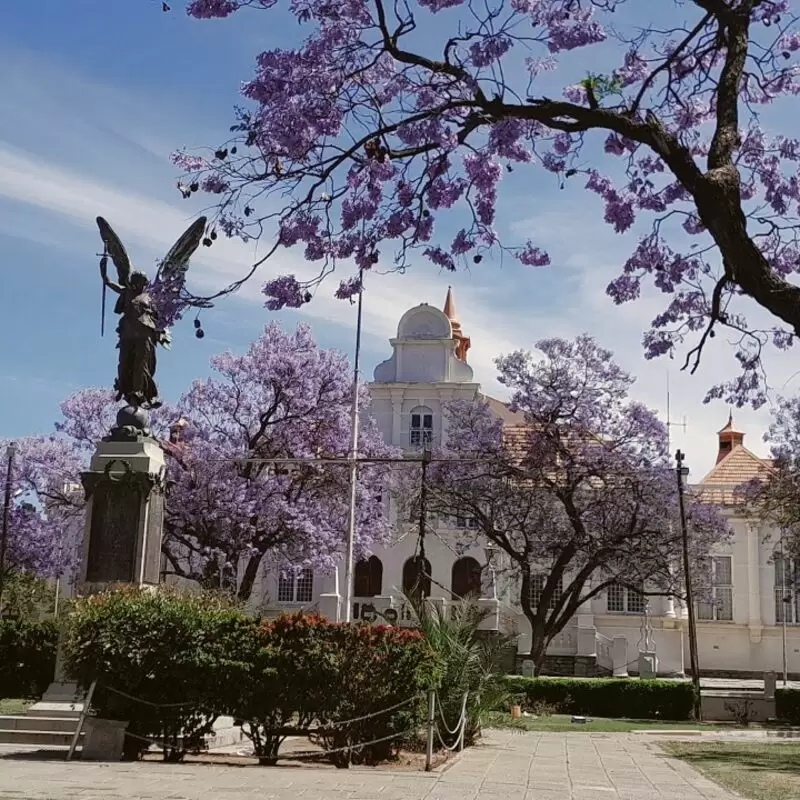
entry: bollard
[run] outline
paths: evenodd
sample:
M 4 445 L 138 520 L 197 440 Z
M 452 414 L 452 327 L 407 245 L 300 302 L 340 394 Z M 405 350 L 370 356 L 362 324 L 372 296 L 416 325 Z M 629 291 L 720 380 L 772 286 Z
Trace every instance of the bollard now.
M 435 690 L 429 690 L 428 695 L 428 722 L 427 735 L 426 754 L 425 771 L 428 772 L 432 770 L 433 751 L 434 741 L 435 709 Z

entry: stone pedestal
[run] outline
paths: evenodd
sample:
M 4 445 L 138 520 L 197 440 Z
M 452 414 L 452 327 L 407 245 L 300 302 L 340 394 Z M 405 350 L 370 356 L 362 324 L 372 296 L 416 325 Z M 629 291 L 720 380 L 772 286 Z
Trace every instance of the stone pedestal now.
M 82 594 L 113 583 L 155 585 L 159 583 L 161 564 L 161 542 L 163 529 L 165 460 L 163 451 L 155 439 L 141 438 L 133 442 L 101 441 L 91 461 L 90 470 L 82 474 L 82 478 L 87 497 L 87 508 L 80 582 Z
M 100 590 L 113 583 L 124 583 L 138 585 L 155 585 L 159 582 L 161 566 L 161 545 L 163 525 L 165 460 L 163 451 L 156 441 L 145 436 L 133 441 L 103 441 L 99 443 L 90 464 L 90 470 L 81 475 L 87 499 L 82 559 L 78 587 L 80 595 Z M 74 683 L 68 681 L 64 675 L 61 647 L 59 643 L 54 679 L 41 700 L 28 710 L 31 715 L 76 717 L 83 707 L 82 694 Z
M 86 717 L 83 728 L 84 734 L 84 739 L 81 750 L 81 759 L 98 761 L 117 762 L 122 758 L 125 741 L 125 731 L 129 722 L 103 719 L 95 717 Z
M 611 658 L 612 656 L 612 671 L 613 677 L 628 677 L 628 642 L 626 637 L 622 636 L 612 638 Z
M 770 701 L 774 701 L 777 683 L 776 674 L 774 671 L 764 672 L 764 699 Z
M 638 658 L 639 678 L 656 678 L 658 670 L 658 660 L 655 651 L 641 652 L 640 650 Z

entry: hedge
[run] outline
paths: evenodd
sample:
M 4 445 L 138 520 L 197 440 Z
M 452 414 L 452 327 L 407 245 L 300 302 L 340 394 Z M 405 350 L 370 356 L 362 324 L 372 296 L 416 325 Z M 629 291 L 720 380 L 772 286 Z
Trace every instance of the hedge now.
M 68 618 L 65 654 L 67 671 L 84 689 L 98 680 L 93 705 L 99 717 L 129 721 L 124 758 L 138 758 L 149 739 L 160 739 L 165 747 L 164 758 L 176 761 L 201 746 L 218 716 L 229 715 L 241 722 L 262 764 L 275 763 L 282 740 L 289 734 L 307 735 L 319 743 L 336 765 L 383 760 L 394 755 L 401 744 L 415 733 L 425 714 L 425 692 L 439 677 L 435 655 L 420 632 L 382 626 L 340 625 L 313 615 L 299 614 L 261 622 L 217 595 L 186 594 L 162 586 L 156 593 L 129 588 L 111 590 L 77 600 Z M 358 744 L 386 739 L 368 746 Z M 377 713 L 396 706 L 390 713 Z
M 777 689 L 775 697 L 776 703 L 776 715 L 777 719 L 796 725 L 800 724 L 800 690 L 796 689 Z
M 659 719 L 675 721 L 691 719 L 693 706 L 693 692 L 691 684 L 671 681 L 639 679 L 570 679 L 532 678 L 517 676 L 506 676 L 505 680 L 510 695 L 524 708 L 531 709 L 544 704 L 555 713 L 587 715 L 601 717 L 639 719 Z
M 58 637 L 57 625 L 51 620 L 35 621 L 21 618 L 0 620 L 0 698 L 40 698 L 54 677 Z

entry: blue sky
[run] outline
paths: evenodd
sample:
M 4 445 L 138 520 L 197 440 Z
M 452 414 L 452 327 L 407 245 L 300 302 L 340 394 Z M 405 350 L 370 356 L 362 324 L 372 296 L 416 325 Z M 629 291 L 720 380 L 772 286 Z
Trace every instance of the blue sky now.
M 114 319 L 108 310 L 105 339 L 100 338 L 100 286 L 96 254 L 100 247 L 94 217 L 103 214 L 121 235 L 136 265 L 148 272 L 200 209 L 179 196 L 169 155 L 175 148 L 213 144 L 225 138 L 241 82 L 251 75 L 255 54 L 297 34 L 271 13 L 242 13 L 222 22 L 188 20 L 178 0 L 166 15 L 155 0 L 39 0 L 35 3 L 14 3 L 4 10 L 0 38 L 0 247 L 2 267 L 0 302 L 4 349 L 0 367 L 0 438 L 51 430 L 61 400 L 79 387 L 109 385 L 115 372 Z M 668 362 L 646 363 L 641 357 L 641 334 L 663 302 L 652 296 L 630 307 L 616 308 L 603 292 L 634 244 L 635 233 L 621 238 L 603 224 L 599 200 L 576 186 L 560 192 L 551 177 L 522 175 L 502 191 L 501 232 L 511 245 L 530 237 L 550 250 L 554 265 L 544 270 L 527 270 L 515 264 L 488 261 L 456 275 L 441 274 L 422 262 L 403 276 L 371 276 L 365 295 L 365 366 L 367 375 L 389 352 L 388 342 L 403 311 L 419 302 L 442 303 L 449 283 L 453 285 L 463 327 L 472 338 L 471 364 L 489 392 L 502 395 L 494 379 L 492 358 L 545 337 L 590 331 L 639 379 L 634 393 L 652 407 L 665 410 Z M 175 400 L 193 378 L 208 374 L 208 356 L 227 348 L 241 351 L 271 317 L 257 289 L 267 276 L 303 270 L 299 253 L 283 252 L 247 289 L 204 316 L 205 339 L 195 340 L 189 319 L 175 329 L 173 350 L 160 359 L 161 392 Z M 700 403 L 708 385 L 734 368 L 732 355 L 719 336 L 697 376 L 689 377 L 671 361 L 672 419 L 687 418 L 687 430 L 674 429 L 674 442 L 686 450 L 697 479 L 714 463 L 715 433 L 727 419 L 727 407 Z M 310 322 L 320 343 L 351 352 L 355 311 L 348 303 L 332 300 L 333 282 L 302 313 L 280 312 L 283 325 Z M 218 288 L 238 275 L 258 250 L 221 240 L 211 249 L 200 248 L 189 278 L 195 288 Z M 760 439 L 769 414 L 740 411 L 735 416 L 756 452 L 765 452 Z M 793 371 L 790 357 L 770 361 L 772 382 L 779 390 Z

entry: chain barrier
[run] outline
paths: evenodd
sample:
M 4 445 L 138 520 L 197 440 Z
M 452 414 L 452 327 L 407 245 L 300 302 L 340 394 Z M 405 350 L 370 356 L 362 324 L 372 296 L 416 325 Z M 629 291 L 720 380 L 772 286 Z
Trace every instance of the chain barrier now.
M 438 739 L 442 747 L 447 751 L 463 750 L 467 721 L 467 710 L 468 692 L 464 692 L 459 718 L 454 728 L 450 729 L 444 716 L 443 707 L 437 691 L 435 695 L 435 701 L 438 706 L 441 723 L 447 733 L 451 736 L 457 736 L 453 745 L 447 745 L 444 740 L 439 729 L 439 723 L 434 723 L 434 728 Z
M 100 687 L 129 700 L 156 709 L 172 709 L 198 707 L 195 702 L 169 703 L 158 703 L 135 696 L 110 686 L 94 681 L 85 702 L 83 711 L 67 759 L 72 757 L 83 727 L 94 692 Z M 417 729 L 409 729 L 369 741 L 352 744 L 330 750 L 310 751 L 302 751 L 288 755 L 290 759 L 295 760 L 324 758 L 332 754 L 356 750 L 414 733 Z M 422 692 L 417 694 L 386 708 L 350 719 L 335 721 L 319 729 L 309 730 L 308 734 L 324 734 L 328 731 L 378 717 L 409 705 L 423 698 Z M 124 736 L 145 742 L 151 747 L 157 747 L 159 752 L 165 752 L 167 748 L 157 740 L 142 736 L 126 730 Z M 253 723 L 249 721 L 251 728 Z
M 294 753 L 288 753 L 284 758 L 288 760 L 318 759 L 327 757 L 328 755 L 356 750 L 367 746 L 384 742 L 403 736 L 415 733 L 417 729 L 409 729 L 404 731 L 398 732 L 366 742 L 356 744 L 352 744 L 328 750 L 312 751 L 301 751 Z

